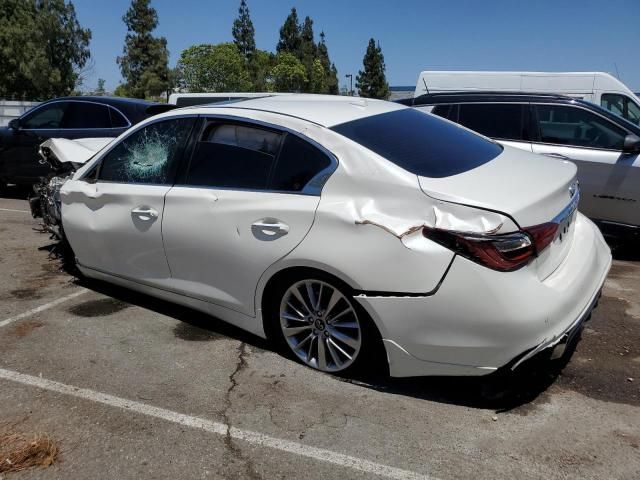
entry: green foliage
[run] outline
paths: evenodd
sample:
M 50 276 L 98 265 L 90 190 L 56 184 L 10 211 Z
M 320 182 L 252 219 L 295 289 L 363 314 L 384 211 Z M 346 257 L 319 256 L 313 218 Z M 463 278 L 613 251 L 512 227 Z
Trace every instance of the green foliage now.
M 232 31 L 234 42 L 239 51 L 248 61 L 256 49 L 255 40 L 255 32 L 248 8 L 245 0 L 242 0 L 238 11 L 239 13 L 238 19 L 234 19 Z
M 129 95 L 126 85 L 122 84 L 119 84 L 115 89 L 113 93 L 114 96 L 121 97 L 128 97 Z
M 276 57 L 273 53 L 262 50 L 255 50 L 250 58 L 248 66 L 252 84 L 252 90 L 256 92 L 266 92 L 271 90 L 273 81 L 271 76 L 271 72 L 276 63 Z
M 97 82 L 97 87 L 95 91 L 95 95 L 101 96 L 105 95 L 106 91 L 105 90 L 105 80 L 101 78 L 99 78 Z
M 334 64 L 331 63 L 329 56 L 328 49 L 326 45 L 326 40 L 325 33 L 321 31 L 320 37 L 320 41 L 317 46 L 317 56 L 321 63 L 325 72 L 325 93 L 337 95 L 339 92 L 339 87 L 337 75 L 337 70 Z
M 84 67 L 90 57 L 89 44 L 91 36 L 90 30 L 82 28 L 77 20 L 73 3 L 62 0 L 1 0 L 0 5 L 0 82 L 0 95 L 14 98 L 42 99 L 71 94 L 79 78 L 79 70 Z
M 301 44 L 301 29 L 300 27 L 296 9 L 292 8 L 290 13 L 286 19 L 284 24 L 280 29 L 280 38 L 276 48 L 277 53 L 288 52 L 298 54 Z
M 309 91 L 313 93 L 325 93 L 327 90 L 327 79 L 326 72 L 320 60 L 316 58 L 313 62 L 310 70 L 309 83 Z
M 222 43 L 215 45 L 207 44 L 195 45 L 183 51 L 178 63 L 181 74 L 181 80 L 185 88 L 192 92 L 223 92 L 246 91 L 251 89 L 251 80 L 243 57 L 233 43 Z
M 163 37 L 154 37 L 151 32 L 158 26 L 158 19 L 156 10 L 150 6 L 150 0 L 132 0 L 131 6 L 122 18 L 128 29 L 122 56 L 117 59 L 122 75 L 125 80 L 126 89 L 130 96 L 137 98 L 151 98 L 159 96 L 167 90 L 169 82 L 167 40 Z
M 389 86 L 386 80 L 384 57 L 380 47 L 376 45 L 375 41 L 372 37 L 369 41 L 367 49 L 363 59 L 364 70 L 359 71 L 356 80 L 356 87 L 361 97 L 383 99 L 387 99 L 389 95 Z
M 292 53 L 284 51 L 276 55 L 276 64 L 271 71 L 271 75 L 273 78 L 273 83 L 275 91 L 280 92 L 302 92 L 308 80 L 306 69 L 300 60 Z

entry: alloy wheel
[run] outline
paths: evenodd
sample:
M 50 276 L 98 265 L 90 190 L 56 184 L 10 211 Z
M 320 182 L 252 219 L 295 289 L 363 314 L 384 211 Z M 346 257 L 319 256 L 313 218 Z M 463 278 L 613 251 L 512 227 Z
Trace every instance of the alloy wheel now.
M 319 280 L 309 279 L 296 282 L 285 291 L 281 302 L 279 314 L 281 330 L 287 343 L 295 355 L 306 364 L 321 371 L 334 372 L 345 370 L 355 362 L 361 348 L 362 338 L 361 324 L 353 306 L 342 292 L 330 284 Z

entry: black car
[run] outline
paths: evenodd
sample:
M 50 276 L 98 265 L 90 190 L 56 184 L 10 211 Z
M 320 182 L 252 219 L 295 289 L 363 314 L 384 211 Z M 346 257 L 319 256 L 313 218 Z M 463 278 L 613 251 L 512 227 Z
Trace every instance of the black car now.
M 443 117 L 500 142 L 505 145 L 556 158 L 560 161 L 571 161 L 577 165 L 581 192 L 580 210 L 598 223 L 606 235 L 638 238 L 640 234 L 640 127 L 609 111 L 587 101 L 559 95 L 516 92 L 449 92 L 428 94 L 398 102 Z
M 119 97 L 84 96 L 80 97 L 63 97 L 50 100 L 35 107 L 18 118 L 10 121 L 8 127 L 0 128 L 0 189 L 8 184 L 29 185 L 39 182 L 40 177 L 48 175 L 50 168 L 48 164 L 41 163 L 37 147 L 48 138 L 65 138 L 70 139 L 94 137 L 117 137 L 131 126 L 151 116 L 174 107 L 169 105 Z

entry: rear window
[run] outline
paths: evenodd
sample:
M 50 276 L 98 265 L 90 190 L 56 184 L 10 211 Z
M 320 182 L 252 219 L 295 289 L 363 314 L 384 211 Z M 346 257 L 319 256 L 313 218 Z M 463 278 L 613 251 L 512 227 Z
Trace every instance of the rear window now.
M 438 178 L 459 174 L 478 167 L 492 160 L 502 152 L 502 147 L 474 133 L 434 116 L 408 108 L 356 120 L 332 127 L 333 130 L 358 143 L 408 171 L 420 176 Z

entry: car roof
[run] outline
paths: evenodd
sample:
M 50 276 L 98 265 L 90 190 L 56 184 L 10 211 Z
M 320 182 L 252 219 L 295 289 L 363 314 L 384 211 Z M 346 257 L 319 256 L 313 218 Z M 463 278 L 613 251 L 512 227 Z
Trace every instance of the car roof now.
M 402 105 L 386 101 L 345 96 L 306 94 L 294 94 L 270 96 L 266 93 L 264 97 L 247 99 L 225 103 L 218 103 L 181 108 L 173 113 L 181 113 L 190 112 L 199 114 L 214 113 L 221 113 L 230 109 L 237 110 L 243 109 L 267 112 L 284 115 L 300 119 L 326 127 L 330 127 L 362 118 L 407 108 Z

